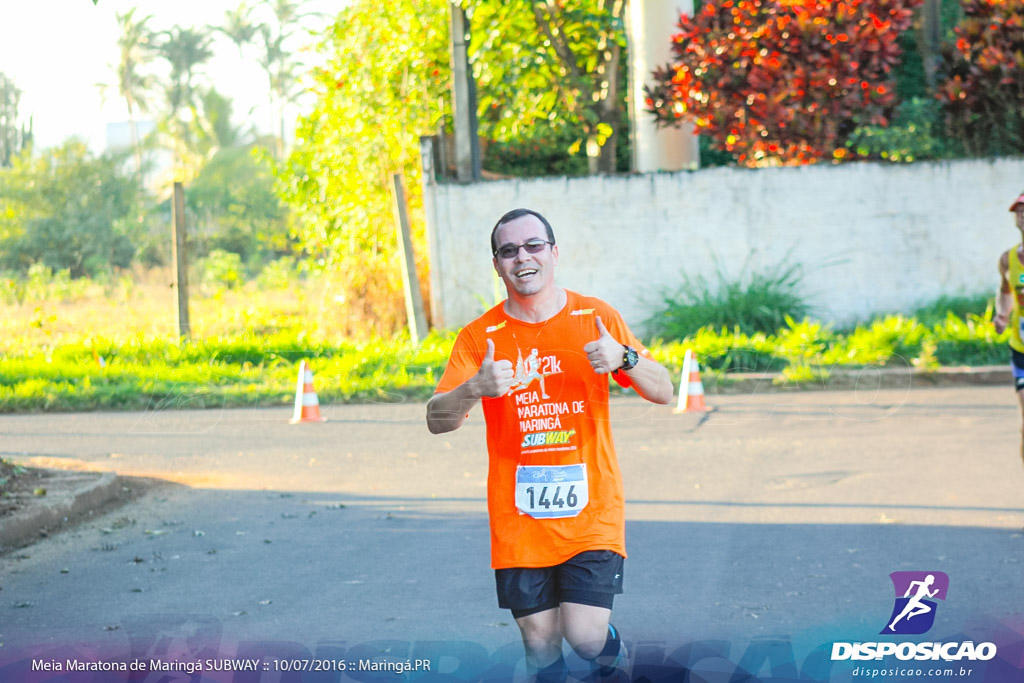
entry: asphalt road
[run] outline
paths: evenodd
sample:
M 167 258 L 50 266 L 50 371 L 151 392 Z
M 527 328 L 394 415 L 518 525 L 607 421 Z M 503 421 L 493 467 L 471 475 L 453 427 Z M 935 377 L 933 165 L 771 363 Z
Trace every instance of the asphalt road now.
M 510 678 L 521 650 L 514 622 L 496 606 L 489 563 L 485 495 L 486 459 L 480 411 L 457 433 L 433 437 L 425 428 L 422 403 L 321 407 L 329 422 L 289 426 L 290 410 L 275 409 L 13 416 L 0 417 L 0 457 L 38 464 L 80 465 L 178 482 L 102 517 L 0 559 L 0 681 L 22 673 L 31 657 L 194 658 L 210 653 L 238 659 L 249 653 L 298 658 L 424 658 L 459 680 L 492 669 L 494 681 Z M 815 670 L 815 649 L 836 640 L 877 640 L 895 604 L 892 571 L 942 571 L 951 583 L 930 637 L 999 639 L 1001 665 L 1024 670 L 1024 470 L 1019 453 L 1020 415 L 1012 389 L 984 387 L 872 391 L 867 385 L 859 391 L 707 397 L 714 411 L 704 420 L 629 398 L 617 399 L 611 415 L 628 497 L 626 593 L 617 600 L 614 620 L 634 647 L 638 667 L 697 657 L 691 680 L 729 680 L 738 665 L 783 680 L 790 672 Z M 288 680 L 292 674 L 266 671 L 208 680 Z M 394 673 L 348 672 L 354 680 L 397 680 Z M 849 670 L 818 673 L 818 680 L 850 680 Z M 337 671 L 301 680 L 339 680 Z

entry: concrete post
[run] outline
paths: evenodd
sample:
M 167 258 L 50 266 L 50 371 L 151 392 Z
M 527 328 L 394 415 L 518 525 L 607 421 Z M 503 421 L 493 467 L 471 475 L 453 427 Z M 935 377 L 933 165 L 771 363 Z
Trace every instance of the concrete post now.
M 468 60 L 467 44 L 468 26 L 465 12 L 457 0 L 451 0 L 450 5 L 451 66 L 453 81 L 453 109 L 457 179 L 460 182 L 470 182 L 480 179 L 480 157 L 476 118 L 475 90 Z
M 431 319 L 435 328 L 445 329 L 444 307 L 442 274 L 445 267 L 439 232 L 439 222 L 437 213 L 436 192 L 437 188 L 436 177 L 438 170 L 435 166 L 438 138 L 424 136 L 420 138 L 421 180 L 423 199 L 423 209 L 428 245 L 430 289 L 430 302 Z
M 646 111 L 644 87 L 651 79 L 651 72 L 659 66 L 663 66 L 671 60 L 671 36 L 677 32 L 680 12 L 693 13 L 692 0 L 635 0 L 629 3 L 628 23 L 630 48 L 630 113 L 634 152 L 633 167 L 636 172 L 673 171 L 699 167 L 699 150 L 697 137 L 692 134 L 693 126 L 686 122 L 678 127 L 656 127 L 652 114 Z

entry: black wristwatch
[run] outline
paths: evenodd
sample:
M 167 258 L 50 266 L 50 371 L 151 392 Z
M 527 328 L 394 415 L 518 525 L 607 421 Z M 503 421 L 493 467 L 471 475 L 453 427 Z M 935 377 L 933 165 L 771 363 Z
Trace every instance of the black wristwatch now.
M 627 345 L 623 345 L 624 352 L 622 365 L 618 370 L 625 371 L 632 370 L 637 364 L 639 360 L 639 355 L 635 349 Z

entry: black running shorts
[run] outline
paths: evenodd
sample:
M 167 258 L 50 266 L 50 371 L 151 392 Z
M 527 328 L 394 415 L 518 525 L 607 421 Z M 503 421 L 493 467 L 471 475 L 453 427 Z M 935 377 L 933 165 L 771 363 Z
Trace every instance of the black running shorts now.
M 1015 390 L 1019 392 L 1024 388 L 1024 354 L 1011 347 L 1011 364 L 1013 372 L 1015 386 Z
M 610 550 L 593 550 L 580 553 L 560 565 L 542 568 L 511 568 L 495 570 L 499 608 L 511 609 L 514 619 L 558 607 L 563 601 L 612 609 L 614 595 L 622 593 L 624 557 Z

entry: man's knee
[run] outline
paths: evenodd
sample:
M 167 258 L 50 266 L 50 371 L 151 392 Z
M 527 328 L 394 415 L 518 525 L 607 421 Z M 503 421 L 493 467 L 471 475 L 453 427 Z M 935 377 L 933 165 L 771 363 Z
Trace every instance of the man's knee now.
M 561 630 L 557 610 L 552 610 L 517 619 L 517 623 L 520 629 L 523 642 L 528 656 L 532 657 L 541 667 L 558 658 L 561 654 L 563 636 Z
M 560 634 L 556 636 L 540 633 L 529 633 L 524 632 L 522 635 L 523 643 L 528 655 L 536 659 L 541 663 L 545 663 L 554 660 L 561 652 L 562 638 Z
M 562 629 L 566 639 L 577 655 L 586 660 L 592 660 L 601 654 L 607 641 L 610 610 L 571 603 L 562 603 Z
M 569 641 L 572 648 L 580 658 L 590 661 L 600 656 L 604 648 L 607 637 L 606 633 L 603 638 L 601 637 L 596 640 L 589 638 L 576 643 Z

